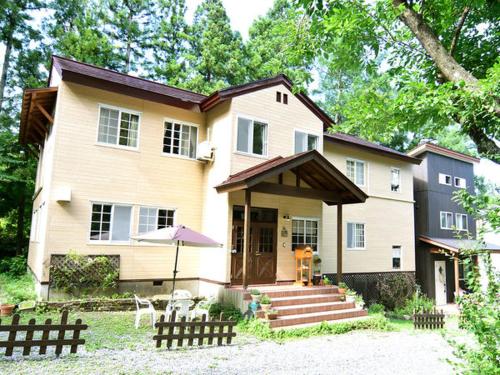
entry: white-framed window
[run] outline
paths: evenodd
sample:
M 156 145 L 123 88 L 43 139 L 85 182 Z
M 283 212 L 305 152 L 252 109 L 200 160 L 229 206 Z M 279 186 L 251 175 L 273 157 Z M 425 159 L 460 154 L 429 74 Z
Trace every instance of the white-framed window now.
M 237 140 L 236 151 L 261 156 L 267 156 L 267 149 L 268 125 L 263 122 L 242 117 L 238 117 L 237 132 Z
M 366 244 L 365 237 L 365 223 L 347 223 L 347 249 L 356 250 L 360 250 L 365 249 Z
M 466 188 L 466 179 L 464 178 L 458 177 L 454 177 L 454 183 L 455 187 L 462 188 Z
M 192 125 L 184 124 L 171 120 L 165 120 L 164 125 L 163 152 L 164 154 L 178 155 L 194 159 L 196 158 L 196 150 L 198 139 L 198 128 Z
M 439 183 L 442 184 L 451 186 L 452 182 L 451 176 L 450 175 L 442 174 L 444 173 L 439 173 Z
M 361 186 L 365 186 L 365 162 L 363 161 L 351 159 L 347 159 L 346 164 L 346 171 L 347 177 L 353 181 L 356 185 Z
M 140 118 L 140 114 L 136 112 L 124 109 L 109 106 L 99 105 L 99 114 L 98 143 L 113 145 L 130 148 L 138 148 L 138 139 Z
M 319 218 L 307 218 L 294 217 L 292 220 L 292 251 L 301 246 L 310 246 L 314 251 L 318 251 L 318 244 L 319 222 Z
M 174 225 L 175 210 L 171 209 L 167 209 L 152 207 L 140 207 L 139 214 L 139 222 L 138 233 L 140 234 L 145 233 L 170 226 Z
M 401 190 L 401 172 L 399 168 L 391 168 L 391 191 L 394 192 L 400 192 Z
M 132 206 L 126 205 L 103 203 L 92 203 L 92 208 L 90 234 L 89 240 L 92 241 L 117 242 L 128 242 L 130 239 L 130 231 Z
M 401 269 L 401 262 L 402 254 L 402 250 L 400 245 L 393 245 L 392 248 L 392 269 Z
M 456 225 L 456 229 L 458 230 L 467 231 L 468 229 L 468 217 L 466 214 L 456 213 L 455 215 Z
M 295 129 L 294 142 L 294 149 L 295 153 L 298 153 L 311 150 L 318 149 L 319 141 L 319 137 L 316 135 L 296 130 Z
M 440 228 L 443 229 L 452 229 L 453 225 L 453 214 L 454 213 L 441 211 L 440 214 Z

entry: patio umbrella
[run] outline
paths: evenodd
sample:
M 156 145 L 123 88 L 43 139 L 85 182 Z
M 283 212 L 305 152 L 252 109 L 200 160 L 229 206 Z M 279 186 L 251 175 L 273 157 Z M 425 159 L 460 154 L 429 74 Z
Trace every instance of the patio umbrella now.
M 141 242 L 146 242 L 171 245 L 176 245 L 176 252 L 173 276 L 172 297 L 175 290 L 176 276 L 178 272 L 177 268 L 179 251 L 179 246 L 204 247 L 221 247 L 221 244 L 204 235 L 182 225 L 177 225 L 175 226 L 167 227 L 135 236 L 131 238 Z

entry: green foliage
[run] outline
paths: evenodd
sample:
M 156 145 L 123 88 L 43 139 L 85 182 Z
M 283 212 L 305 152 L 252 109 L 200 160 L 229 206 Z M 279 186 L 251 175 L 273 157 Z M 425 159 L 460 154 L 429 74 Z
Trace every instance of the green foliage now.
M 210 305 L 209 314 L 212 319 L 219 319 L 222 312 L 223 319 L 233 320 L 236 321 L 240 321 L 243 317 L 241 311 L 232 304 L 227 304 L 215 303 Z
M 369 314 L 377 314 L 384 313 L 385 309 L 384 305 L 376 303 L 373 303 L 375 304 L 370 305 L 368 309 Z
M 465 191 L 457 193 L 454 198 L 460 204 L 477 220 L 482 220 L 482 225 L 479 232 L 479 243 L 476 248 L 460 249 L 463 259 L 464 268 L 466 272 L 466 282 L 470 292 L 458 298 L 458 303 L 460 307 L 462 327 L 468 330 L 476 340 L 472 343 L 460 343 L 450 340 L 455 349 L 455 355 L 461 360 L 453 363 L 457 371 L 467 374 L 500 374 L 500 301 L 498 297 L 500 290 L 500 275 L 496 273 L 493 267 L 490 253 L 481 250 L 482 239 L 485 230 L 498 233 L 500 230 L 498 214 L 498 190 L 490 185 L 485 184 L 483 180 L 476 180 L 476 196 Z M 475 258 L 484 264 L 483 271 L 487 284 L 485 288 L 481 285 L 481 275 L 476 263 Z
M 332 285 L 332 281 L 325 275 L 323 278 L 323 285 L 328 286 L 328 285 Z
M 263 305 L 271 304 L 271 300 L 269 296 L 267 294 L 263 294 L 260 301 L 260 304 L 265 304 Z
M 250 292 L 251 295 L 259 295 L 262 293 L 257 289 L 251 289 Z
M 13 257 L 0 259 L 0 274 L 5 274 L 11 277 L 19 277 L 26 274 L 27 266 L 27 260 L 25 256 L 20 255 Z
M 386 309 L 391 311 L 403 307 L 408 299 L 414 294 L 416 287 L 415 282 L 413 277 L 409 275 L 401 273 L 393 274 L 386 275 L 380 278 L 377 283 L 377 288 L 379 291 L 379 303 L 385 306 Z
M 65 256 L 65 260 L 60 264 L 52 265 L 50 270 L 51 276 L 51 282 L 54 287 L 69 293 L 81 292 L 87 289 L 103 290 L 115 288 L 117 285 L 119 277 L 119 271 L 111 262 L 108 257 L 103 256 L 93 257 L 84 256 L 71 252 Z
M 356 330 L 375 330 L 386 331 L 390 330 L 389 321 L 382 316 L 373 316 L 366 319 L 346 322 L 332 323 L 323 322 L 314 326 L 302 328 L 275 330 L 271 329 L 268 323 L 258 319 L 247 319 L 242 321 L 238 324 L 238 328 L 241 332 L 250 334 L 262 339 L 270 339 L 280 342 L 288 339 L 305 338 L 313 336 L 342 334 Z
M 407 299 L 402 307 L 395 308 L 394 312 L 392 316 L 399 318 L 406 316 L 412 316 L 415 312 L 420 313 L 426 310 L 431 310 L 435 305 L 433 300 L 429 298 L 417 291 L 413 295 L 411 298 Z
M 18 304 L 24 301 L 30 301 L 36 299 L 36 295 L 34 287 L 34 282 L 32 276 L 25 273 L 21 276 L 17 277 L 14 277 L 8 274 L 0 273 L 0 303 L 7 303 Z

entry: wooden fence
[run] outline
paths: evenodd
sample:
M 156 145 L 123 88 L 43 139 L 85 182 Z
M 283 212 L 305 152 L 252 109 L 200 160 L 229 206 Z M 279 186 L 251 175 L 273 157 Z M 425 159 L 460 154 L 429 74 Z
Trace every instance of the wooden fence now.
M 437 311 L 435 307 L 433 310 L 425 310 L 419 314 L 415 312 L 413 316 L 414 326 L 415 329 L 442 329 L 444 326 L 444 320 L 445 314 L 444 316 L 443 310 Z
M 62 352 L 63 346 L 70 346 L 70 353 L 76 353 L 79 345 L 83 345 L 86 341 L 80 338 L 80 332 L 88 328 L 87 324 L 82 324 L 82 319 L 77 319 L 74 324 L 68 324 L 68 311 L 63 311 L 60 324 L 52 324 L 52 319 L 47 319 L 44 324 L 36 324 L 35 319 L 30 319 L 28 324 L 19 324 L 20 316 L 17 314 L 13 316 L 12 321 L 10 325 L 2 325 L 0 319 L 0 348 L 6 348 L 5 352 L 5 356 L 12 356 L 15 347 L 23 347 L 22 355 L 30 355 L 32 347 L 39 347 L 38 354 L 42 355 L 46 354 L 47 347 L 51 346 L 55 346 L 55 353 L 58 357 Z M 72 338 L 65 338 L 66 331 L 73 331 Z M 4 332 L 9 332 L 8 337 L 4 340 L 1 335 Z M 26 332 L 25 336 L 17 337 L 17 332 Z M 51 332 L 57 332 L 57 338 L 51 338 Z M 35 333 L 38 333 L 38 338 L 35 338 Z
M 217 345 L 222 346 L 225 338 L 227 344 L 231 344 L 232 338 L 236 336 L 232 328 L 236 325 L 236 321 L 207 321 L 205 315 L 203 315 L 201 321 L 192 321 L 188 322 L 184 316 L 180 321 L 176 321 L 176 311 L 173 311 L 170 321 L 165 321 L 165 316 L 161 315 L 159 322 L 155 323 L 155 327 L 158 328 L 158 334 L 153 337 L 156 342 L 156 347 L 160 348 L 163 340 L 167 342 L 167 348 L 170 349 L 176 340 L 176 347 L 182 347 L 186 339 L 188 346 L 193 346 L 195 339 L 198 346 L 203 346 L 206 338 L 208 345 L 213 345 L 215 339 Z M 227 331 L 224 330 L 227 326 Z M 163 333 L 165 329 L 167 332 Z

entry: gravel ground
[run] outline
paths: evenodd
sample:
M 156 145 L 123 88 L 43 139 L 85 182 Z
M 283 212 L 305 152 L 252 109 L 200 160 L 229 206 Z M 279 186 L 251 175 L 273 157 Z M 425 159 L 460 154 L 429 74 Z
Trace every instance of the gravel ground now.
M 139 350 L 100 350 L 93 352 L 83 352 L 77 356 L 67 355 L 57 359 L 53 357 L 24 359 L 17 356 L 10 360 L 0 359 L 0 374 L 160 374 L 287 374 L 417 374 L 453 374 L 452 368 L 443 360 L 451 355 L 451 349 L 445 340 L 439 333 L 427 332 L 384 332 L 358 331 L 341 335 L 316 337 L 307 339 L 288 341 L 282 344 L 270 341 L 243 340 L 237 345 L 203 348 L 172 350 L 161 349 L 153 351 Z

